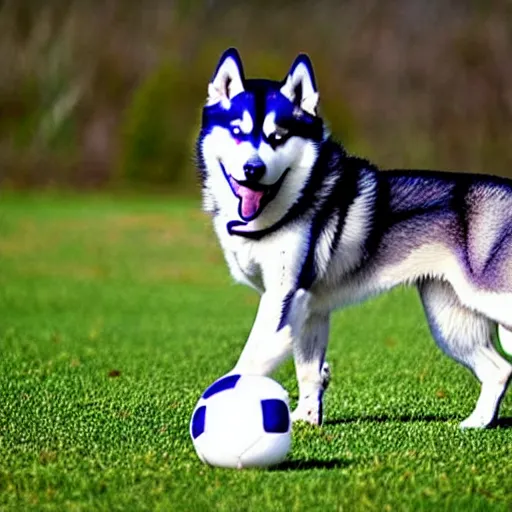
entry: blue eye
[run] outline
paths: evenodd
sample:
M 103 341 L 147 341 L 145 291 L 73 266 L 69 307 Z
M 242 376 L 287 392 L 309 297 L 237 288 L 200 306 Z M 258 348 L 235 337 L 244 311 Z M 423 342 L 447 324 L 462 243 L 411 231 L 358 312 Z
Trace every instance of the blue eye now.
M 232 134 L 236 136 L 241 135 L 241 130 L 239 126 L 233 126 L 231 129 Z

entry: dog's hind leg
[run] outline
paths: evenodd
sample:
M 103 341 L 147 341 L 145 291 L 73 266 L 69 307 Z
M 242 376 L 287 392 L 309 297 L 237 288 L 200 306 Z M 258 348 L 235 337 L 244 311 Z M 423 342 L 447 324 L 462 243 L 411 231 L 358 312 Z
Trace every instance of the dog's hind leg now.
M 433 337 L 442 350 L 456 360 L 471 369 L 481 383 L 481 391 L 475 408 L 471 415 L 461 423 L 461 428 L 483 428 L 491 425 L 497 416 L 500 403 L 507 386 L 512 371 L 512 367 L 496 350 L 492 342 L 492 335 L 495 328 L 495 323 L 479 313 L 469 309 L 462 305 L 451 285 L 445 282 L 434 280 L 428 280 L 419 285 L 419 290 Z
M 301 334 L 294 338 L 293 350 L 299 389 L 299 402 L 292 416 L 293 421 L 302 420 L 312 424 L 321 425 L 323 418 L 323 395 L 330 381 L 330 368 L 324 359 L 328 341 L 329 329 L 329 314 L 321 314 L 315 313 L 308 316 L 303 326 Z

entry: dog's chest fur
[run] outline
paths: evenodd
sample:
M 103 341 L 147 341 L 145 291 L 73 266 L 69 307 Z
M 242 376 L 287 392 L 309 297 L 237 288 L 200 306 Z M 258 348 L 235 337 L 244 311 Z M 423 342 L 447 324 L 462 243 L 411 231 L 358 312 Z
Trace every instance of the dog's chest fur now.
M 308 223 L 304 221 L 295 224 L 293 228 L 284 228 L 259 240 L 253 240 L 228 233 L 225 220 L 219 216 L 214 221 L 216 231 L 232 276 L 237 281 L 248 285 L 263 293 L 268 288 L 292 289 L 308 249 L 307 244 L 307 235 Z
M 237 282 L 248 285 L 262 293 L 268 290 L 284 296 L 297 286 L 297 277 L 301 273 L 309 248 L 309 237 L 310 223 L 305 220 L 288 228 L 284 228 L 260 240 L 252 240 L 227 233 L 225 221 L 216 218 L 215 225 L 216 231 L 232 276 Z M 328 258 L 325 253 L 329 250 L 327 245 L 320 243 L 315 248 L 315 267 L 322 272 L 316 279 L 312 287 L 312 308 L 324 312 L 340 305 L 354 302 L 374 293 L 364 269 L 355 276 L 348 270 L 347 263 L 353 263 L 359 256 L 359 250 L 346 252 L 340 249 L 334 257 Z

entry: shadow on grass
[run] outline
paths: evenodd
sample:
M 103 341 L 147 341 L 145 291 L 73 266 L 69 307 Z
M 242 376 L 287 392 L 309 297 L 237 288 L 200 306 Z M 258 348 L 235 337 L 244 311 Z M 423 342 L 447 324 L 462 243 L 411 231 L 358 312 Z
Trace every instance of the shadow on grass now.
M 343 418 L 326 420 L 323 424 L 328 425 L 351 424 L 356 423 L 383 423 L 392 422 L 415 423 L 440 423 L 459 420 L 461 418 L 454 416 L 445 416 L 425 415 L 421 416 L 407 415 L 396 416 L 382 415 L 372 415 L 366 416 L 362 415 L 362 416 Z
M 395 416 L 381 415 L 379 416 L 362 416 L 327 420 L 323 423 L 326 425 L 338 425 L 360 423 L 384 423 L 391 422 L 414 423 L 444 423 L 452 421 L 460 422 L 465 418 L 458 416 L 439 416 L 431 415 L 417 416 L 409 415 Z M 503 418 L 500 418 L 493 423 L 491 428 L 512 428 L 512 417 L 507 417 Z
M 496 421 L 495 426 L 499 428 L 505 428 L 503 429 L 512 428 L 512 417 L 503 417 L 505 418 L 500 418 Z
M 322 460 L 315 459 L 309 460 L 288 460 L 272 468 L 271 471 L 305 470 L 322 469 L 332 469 L 346 467 L 350 464 L 346 460 L 334 458 L 336 459 Z

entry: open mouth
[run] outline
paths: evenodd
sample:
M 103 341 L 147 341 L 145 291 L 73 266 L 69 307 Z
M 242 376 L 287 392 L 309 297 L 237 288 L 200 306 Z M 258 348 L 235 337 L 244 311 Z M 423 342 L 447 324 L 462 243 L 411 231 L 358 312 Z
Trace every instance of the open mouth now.
M 221 167 L 234 195 L 239 199 L 239 215 L 245 221 L 250 221 L 256 218 L 270 201 L 275 197 L 289 169 L 284 172 L 277 182 L 271 185 L 265 185 L 258 183 L 250 183 L 246 181 L 238 181 L 227 173 L 221 162 Z

